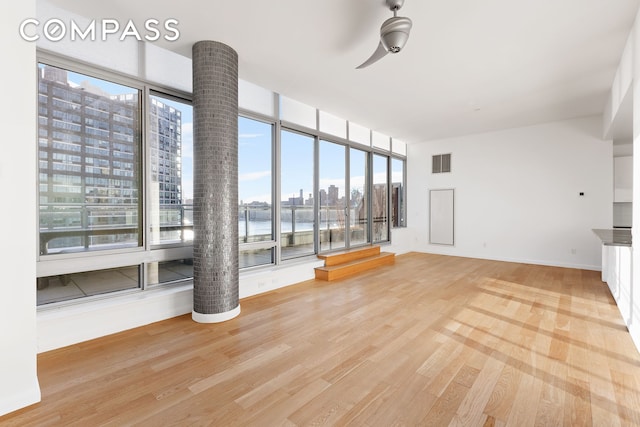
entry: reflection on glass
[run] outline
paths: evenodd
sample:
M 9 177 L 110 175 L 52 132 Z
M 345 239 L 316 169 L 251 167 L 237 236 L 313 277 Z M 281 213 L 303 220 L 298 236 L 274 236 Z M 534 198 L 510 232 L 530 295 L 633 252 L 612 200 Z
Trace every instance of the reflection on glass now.
M 273 240 L 272 191 L 272 125 L 262 122 L 239 116 L 239 158 L 238 162 L 239 186 L 239 207 L 238 214 L 239 244 Z
M 314 253 L 314 209 L 313 188 L 314 158 L 314 138 L 309 136 L 287 131 L 281 131 L 281 233 L 280 239 L 282 259 L 289 259 Z
M 150 285 L 164 284 L 188 280 L 193 278 L 193 261 L 192 257 L 187 259 L 183 259 L 158 262 L 151 262 L 146 265 L 147 283 Z
M 388 171 L 387 167 L 388 161 L 388 157 L 376 154 L 373 154 L 373 174 L 372 209 L 373 231 L 373 241 L 376 242 L 388 241 L 387 187 L 388 177 Z
M 350 207 L 349 211 L 350 229 L 350 242 L 351 246 L 361 245 L 369 242 L 368 225 L 368 204 L 366 196 L 367 194 L 367 153 L 358 149 L 350 148 Z
M 319 167 L 320 171 L 319 198 L 319 237 L 320 251 L 345 248 L 345 219 L 346 209 L 345 190 L 346 186 L 345 173 L 345 146 L 325 141 L 320 141 L 320 152 Z
M 75 252 L 141 246 L 140 221 L 140 140 L 141 136 L 139 90 L 44 64 L 38 64 L 38 102 L 39 218 L 40 254 Z
M 404 167 L 405 163 L 404 160 L 393 158 L 391 161 L 392 172 L 391 187 L 392 195 L 391 193 L 392 200 L 391 205 L 392 227 L 405 227 L 405 207 L 404 194 Z
M 37 304 L 42 305 L 56 302 L 65 301 L 123 290 L 139 288 L 139 266 L 125 267 L 78 273 L 55 275 L 56 276 L 42 277 L 37 279 Z
M 150 194 L 150 240 L 152 245 L 167 244 L 192 244 L 193 238 L 193 170 L 192 105 L 156 95 L 151 95 L 149 116 L 150 126 L 149 142 L 150 150 L 150 184 L 148 190 Z
M 239 264 L 240 268 L 245 268 L 273 264 L 274 262 L 274 252 L 273 248 L 267 248 L 263 249 L 241 250 L 239 254 Z

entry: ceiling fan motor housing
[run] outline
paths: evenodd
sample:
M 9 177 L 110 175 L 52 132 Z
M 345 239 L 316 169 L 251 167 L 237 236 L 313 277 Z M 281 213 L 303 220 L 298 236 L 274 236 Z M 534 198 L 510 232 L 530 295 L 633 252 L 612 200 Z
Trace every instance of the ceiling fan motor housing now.
M 360 69 L 365 68 L 384 57 L 388 53 L 398 53 L 403 49 L 408 39 L 412 25 L 412 21 L 406 17 L 398 17 L 397 12 L 402 6 L 405 0 L 386 0 L 387 5 L 395 16 L 384 21 L 380 29 L 380 40 L 376 49 L 372 55 L 363 63 L 355 69 Z
M 397 53 L 401 51 L 408 39 L 412 23 L 410 19 L 405 17 L 397 17 L 393 17 L 388 19 L 383 23 L 380 31 L 382 43 L 388 52 L 393 53 Z

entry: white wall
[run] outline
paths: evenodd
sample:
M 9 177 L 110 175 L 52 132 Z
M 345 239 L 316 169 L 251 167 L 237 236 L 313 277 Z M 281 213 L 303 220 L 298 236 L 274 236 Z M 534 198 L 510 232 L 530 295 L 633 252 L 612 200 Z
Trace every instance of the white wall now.
M 408 181 L 408 221 L 414 250 L 434 253 L 599 270 L 601 262 L 600 240 L 590 231 L 594 228 L 612 228 L 612 142 L 602 140 L 602 117 L 584 118 L 413 144 L 409 144 Z M 455 246 L 430 245 L 428 238 L 428 189 L 455 188 Z M 452 173 L 431 174 L 431 155 L 452 153 Z
M 381 250 L 395 253 L 397 255 L 401 255 L 408 252 L 414 250 L 413 241 L 413 229 L 410 227 L 403 228 L 391 228 L 391 241 L 389 245 L 385 245 L 381 247 Z M 407 203 L 411 204 L 411 201 L 407 199 Z
M 35 45 L 24 41 L 19 36 L 18 28 L 21 21 L 35 15 L 35 0 L 24 0 L 3 8 L 0 18 L 0 37 L 3 41 L 3 56 L 7 59 L 2 66 L 3 101 L 0 105 L 0 114 L 5 154 L 0 157 L 0 176 L 4 202 L 0 214 L 0 220 L 3 225 L 2 236 L 3 246 L 0 269 L 2 276 L 0 283 L 0 391 L 0 415 L 40 401 L 36 364 L 36 291 L 35 287 L 36 221 L 35 195 L 36 181 L 36 106 Z

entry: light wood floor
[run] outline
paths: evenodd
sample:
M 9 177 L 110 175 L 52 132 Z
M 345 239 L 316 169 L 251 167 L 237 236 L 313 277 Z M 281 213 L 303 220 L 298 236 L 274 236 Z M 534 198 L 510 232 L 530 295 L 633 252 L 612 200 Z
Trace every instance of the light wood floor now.
M 640 359 L 610 294 L 597 272 L 421 254 L 398 255 L 396 264 L 353 278 L 331 282 L 311 281 L 240 301 L 243 313 L 235 319 L 218 325 L 197 324 L 184 316 L 40 355 L 38 360 L 43 402 L 1 418 L 0 425 L 38 426 L 209 425 L 219 426 L 340 425 L 371 426 L 416 425 L 605 426 L 640 425 Z

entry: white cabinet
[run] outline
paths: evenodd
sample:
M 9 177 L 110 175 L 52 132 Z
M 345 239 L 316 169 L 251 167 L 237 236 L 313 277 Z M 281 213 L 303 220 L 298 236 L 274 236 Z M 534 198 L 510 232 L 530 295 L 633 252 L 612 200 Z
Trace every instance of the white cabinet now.
M 602 259 L 603 263 L 602 270 L 602 279 L 607 282 L 608 286 L 626 325 L 629 326 L 631 322 L 633 309 L 632 302 L 632 251 L 631 247 L 625 246 L 616 246 L 602 245 Z
M 633 156 L 625 156 L 623 157 L 614 157 L 614 202 L 632 202 L 633 167 Z

